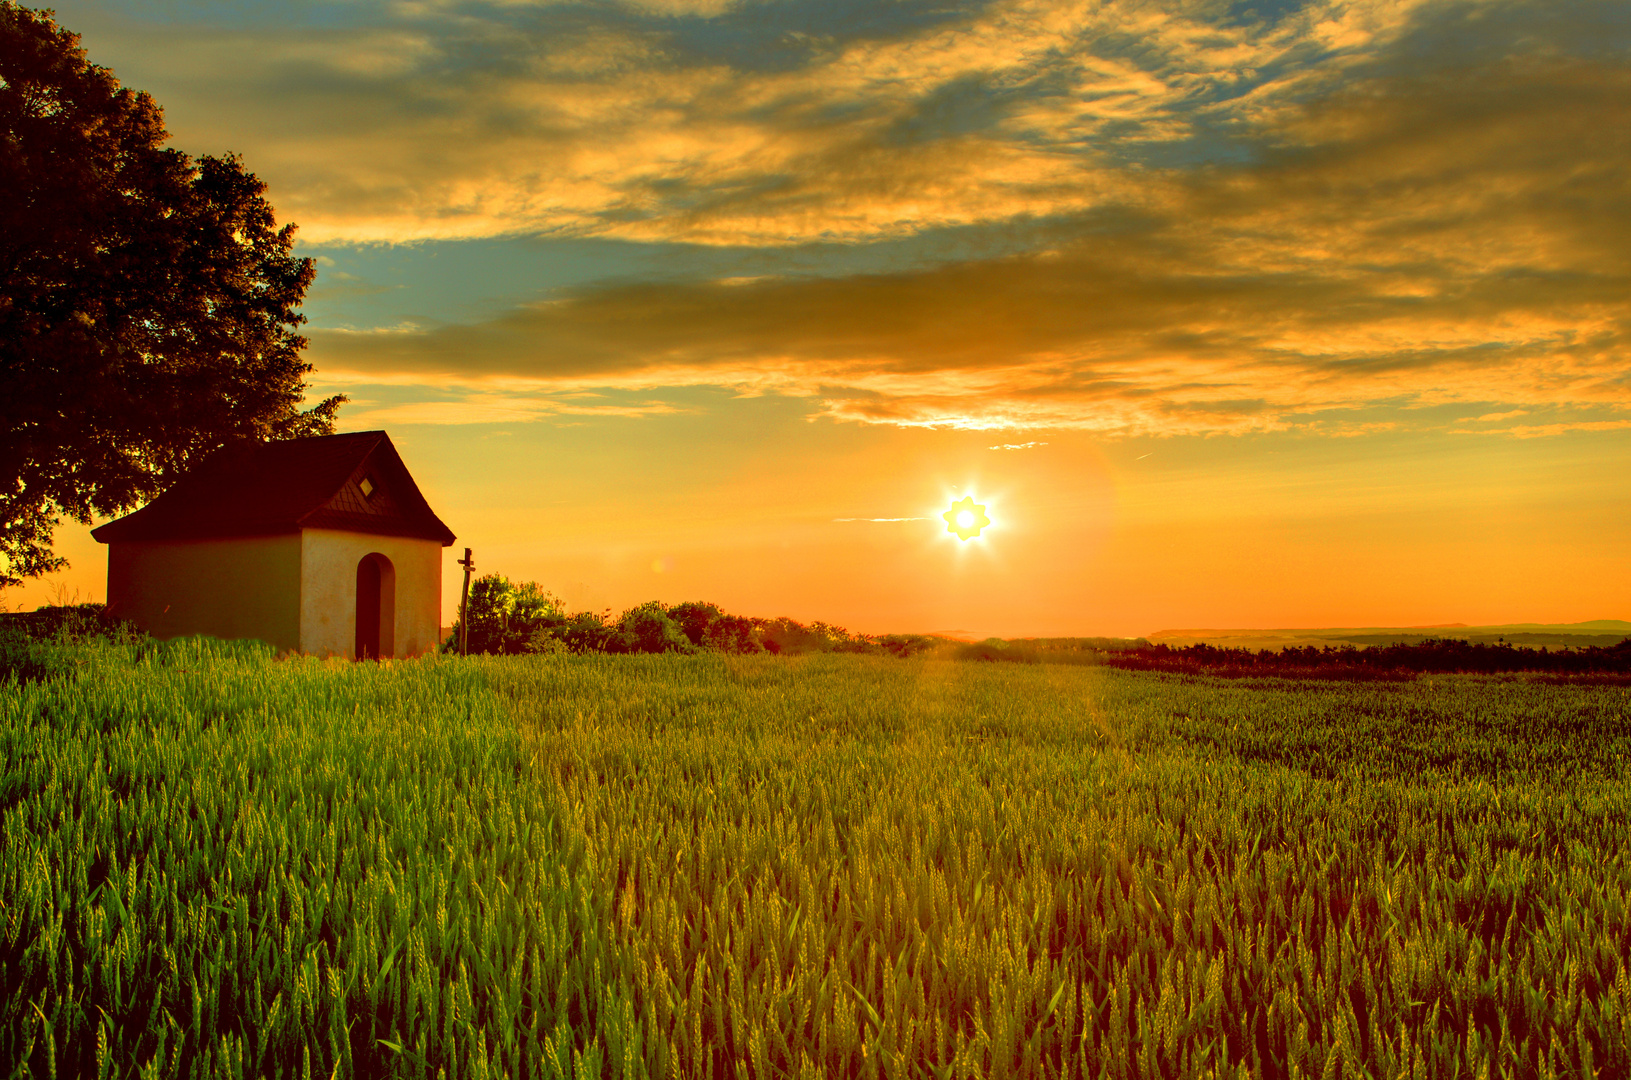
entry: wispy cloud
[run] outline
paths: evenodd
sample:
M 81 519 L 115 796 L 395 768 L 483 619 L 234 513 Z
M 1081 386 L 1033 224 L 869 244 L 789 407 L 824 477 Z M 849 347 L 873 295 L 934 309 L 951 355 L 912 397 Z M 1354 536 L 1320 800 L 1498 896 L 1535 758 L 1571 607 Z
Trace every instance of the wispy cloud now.
M 1529 410 L 1523 409 L 1517 409 L 1501 412 L 1488 413 L 1477 416 L 1460 417 L 1461 422 L 1493 423 L 1508 420 L 1529 414 Z
M 472 425 L 599 417 L 639 417 L 674 414 L 680 410 L 670 403 L 662 402 L 588 404 L 524 394 L 477 392 L 450 399 L 389 404 L 371 403 L 360 410 L 348 410 L 345 417 L 348 426 L 359 427 L 424 424 L 435 425 Z
M 963 6 L 900 3 L 864 26 L 800 30 L 782 7 L 712 4 L 602 6 L 442 3 L 377 9 L 374 23 L 278 34 L 208 31 L 164 52 L 174 84 L 214 87 L 171 116 L 185 146 L 243 149 L 309 239 L 392 242 L 514 234 L 602 236 L 781 249 L 818 240 L 856 245 L 958 229 L 997 238 L 1022 227 L 1032 239 L 1002 256 L 933 262 L 889 274 L 747 273 L 723 279 L 563 288 L 484 322 L 410 321 L 376 333 L 312 327 L 312 357 L 326 373 L 469 386 L 469 399 L 423 405 L 422 415 L 559 417 L 563 409 L 508 400 L 599 387 L 649 394 L 698 385 L 808 397 L 813 414 L 847 422 L 999 431 L 1062 428 L 1157 434 L 1290 430 L 1363 433 L 1338 417 L 1362 405 L 1398 411 L 1371 424 L 1408 424 L 1428 406 L 1466 403 L 1488 424 L 1537 408 L 1581 411 L 1531 429 L 1598 423 L 1591 411 L 1631 401 L 1631 126 L 1631 41 L 1620 5 L 1586 0 L 1560 8 L 1515 0 L 1323 0 L 1224 16 L 1212 4 L 1003 0 Z
M 1611 421 L 1580 421 L 1535 425 L 1518 425 L 1507 428 L 1491 429 L 1450 429 L 1453 434 L 1503 435 L 1522 439 L 1552 437 L 1572 432 L 1589 431 L 1605 431 L 1631 429 L 1631 420 L 1615 420 Z
M 592 10 L 566 5 L 416 4 L 382 8 L 362 25 L 233 31 L 120 26 L 123 48 L 163 55 L 162 82 L 188 94 L 171 122 L 189 142 L 246 150 L 310 240 L 395 241 L 565 231 L 722 243 L 779 244 L 819 238 L 871 239 L 939 227 L 1081 212 L 1107 204 L 1138 204 L 1150 193 L 1137 166 L 1208 155 L 1203 145 L 1392 41 L 1421 1 L 1317 2 L 1275 20 L 1220 21 L 1188 3 L 1006 0 L 941 8 L 857 35 L 803 33 L 743 4 L 648 5 Z M 721 42 L 757 37 L 758 48 L 723 49 Z

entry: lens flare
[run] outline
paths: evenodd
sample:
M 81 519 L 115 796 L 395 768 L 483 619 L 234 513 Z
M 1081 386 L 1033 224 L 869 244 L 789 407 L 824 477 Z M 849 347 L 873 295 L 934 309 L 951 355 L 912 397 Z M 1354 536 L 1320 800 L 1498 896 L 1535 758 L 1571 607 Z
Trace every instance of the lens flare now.
M 982 529 L 991 523 L 985 512 L 985 505 L 974 504 L 972 496 L 965 496 L 941 516 L 947 523 L 947 532 L 955 533 L 962 542 L 978 536 Z

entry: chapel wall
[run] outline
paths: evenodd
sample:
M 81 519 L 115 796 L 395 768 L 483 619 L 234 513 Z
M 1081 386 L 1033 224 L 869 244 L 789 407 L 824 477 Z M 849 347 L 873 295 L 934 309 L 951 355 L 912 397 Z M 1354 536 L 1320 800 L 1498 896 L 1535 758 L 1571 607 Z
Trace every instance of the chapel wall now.
M 286 653 L 300 647 L 301 540 L 297 534 L 283 536 L 196 540 L 112 542 L 108 546 L 108 611 L 111 616 L 128 620 L 156 638 L 165 639 L 200 634 L 223 639 L 259 639 Z
M 393 657 L 421 656 L 437 648 L 441 606 L 442 546 L 437 540 L 384 536 L 325 529 L 305 529 L 301 535 L 301 591 L 299 618 L 299 651 L 321 657 L 334 656 L 351 658 L 356 640 L 356 569 L 363 556 L 375 553 L 385 556 L 394 569 Z

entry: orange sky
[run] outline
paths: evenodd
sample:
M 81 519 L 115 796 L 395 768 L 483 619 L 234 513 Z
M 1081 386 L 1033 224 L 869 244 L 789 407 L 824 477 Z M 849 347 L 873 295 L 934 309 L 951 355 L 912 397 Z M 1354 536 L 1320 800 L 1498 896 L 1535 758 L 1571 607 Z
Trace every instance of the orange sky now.
M 1140 634 L 1177 626 L 1341 626 L 1579 620 L 1628 616 L 1631 278 L 1631 24 L 1621 3 L 1258 2 L 757 3 L 711 0 L 609 4 L 244 4 L 225 14 L 176 2 L 72 0 L 57 15 L 124 83 L 154 93 L 182 150 L 241 153 L 320 269 L 307 303 L 314 394 L 348 393 L 341 430 L 387 429 L 434 506 L 486 569 L 541 582 L 579 608 L 707 598 L 741 614 L 819 618 L 858 630 Z M 29 607 L 62 589 L 102 597 L 104 556 L 76 525 L 60 533 L 72 570 L 0 598 Z M 989 505 L 994 526 L 966 545 L 946 535 L 937 513 L 966 493 Z M 450 552 L 445 619 L 458 592 Z

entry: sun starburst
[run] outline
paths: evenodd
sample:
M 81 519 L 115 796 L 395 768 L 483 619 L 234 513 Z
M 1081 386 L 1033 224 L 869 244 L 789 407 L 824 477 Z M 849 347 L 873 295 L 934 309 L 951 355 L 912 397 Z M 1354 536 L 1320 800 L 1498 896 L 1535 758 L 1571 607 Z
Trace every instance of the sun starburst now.
M 974 503 L 972 496 L 966 496 L 953 504 L 942 516 L 947 523 L 947 532 L 955 533 L 962 542 L 978 536 L 982 529 L 991 523 L 985 512 L 985 506 Z

